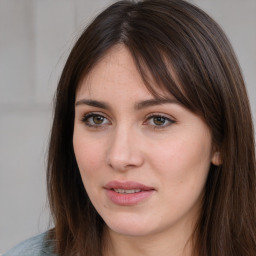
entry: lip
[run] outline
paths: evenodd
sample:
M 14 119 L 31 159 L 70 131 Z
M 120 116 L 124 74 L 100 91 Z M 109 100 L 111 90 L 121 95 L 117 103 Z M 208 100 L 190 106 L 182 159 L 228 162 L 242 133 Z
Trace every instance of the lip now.
M 136 205 L 144 201 L 150 197 L 155 191 L 154 187 L 147 186 L 143 184 L 137 182 L 131 181 L 119 182 L 121 181 L 112 181 L 108 183 L 107 183 L 104 187 L 107 196 L 110 200 L 112 202 L 115 204 L 122 206 L 129 206 Z M 126 194 L 116 192 L 115 189 L 134 190 L 138 189 L 142 191 L 138 192 Z

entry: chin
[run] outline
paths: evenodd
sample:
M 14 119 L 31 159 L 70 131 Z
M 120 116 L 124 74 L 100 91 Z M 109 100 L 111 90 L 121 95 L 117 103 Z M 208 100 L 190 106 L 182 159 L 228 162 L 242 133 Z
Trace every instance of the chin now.
M 153 232 L 147 229 L 144 228 L 146 227 L 140 227 L 136 225 L 126 225 L 120 224 L 122 225 L 106 226 L 113 232 L 118 234 L 119 235 L 135 237 L 140 237 L 148 235 L 152 233 L 154 233 Z
M 108 218 L 105 219 L 105 222 L 108 228 L 112 231 L 120 235 L 131 236 L 145 236 L 154 232 L 154 227 L 152 227 L 150 223 L 154 223 L 154 221 L 153 220 L 149 221 L 145 221 L 145 218 L 140 217 L 136 216 L 129 216 L 125 215 L 127 216 L 112 216 L 114 217 L 110 219 Z

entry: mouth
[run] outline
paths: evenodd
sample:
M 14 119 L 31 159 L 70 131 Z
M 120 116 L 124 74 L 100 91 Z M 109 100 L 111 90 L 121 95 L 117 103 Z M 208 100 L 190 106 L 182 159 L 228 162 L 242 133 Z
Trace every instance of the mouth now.
M 137 189 L 132 189 L 128 190 L 122 189 L 112 189 L 117 193 L 123 194 L 127 194 L 138 193 L 142 191 L 143 190 Z
M 106 189 L 106 194 L 110 201 L 115 204 L 121 206 L 131 206 L 136 205 L 142 202 L 151 197 L 155 191 L 156 190 L 152 187 L 147 186 L 143 184 L 131 181 L 122 182 L 116 181 L 111 181 L 104 186 L 105 191 Z
M 125 194 L 138 193 L 144 191 L 156 190 L 153 187 L 147 186 L 143 184 L 137 182 L 131 181 L 119 182 L 121 181 L 111 181 L 104 186 L 104 188 L 108 190 L 112 190 L 118 193 Z

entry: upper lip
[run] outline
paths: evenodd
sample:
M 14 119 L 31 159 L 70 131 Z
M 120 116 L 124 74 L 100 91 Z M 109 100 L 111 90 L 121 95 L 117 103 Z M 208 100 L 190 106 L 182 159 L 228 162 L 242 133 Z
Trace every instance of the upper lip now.
M 110 181 L 103 187 L 106 189 L 123 189 L 127 190 L 138 189 L 146 191 L 153 190 L 154 190 L 154 188 L 134 181 Z

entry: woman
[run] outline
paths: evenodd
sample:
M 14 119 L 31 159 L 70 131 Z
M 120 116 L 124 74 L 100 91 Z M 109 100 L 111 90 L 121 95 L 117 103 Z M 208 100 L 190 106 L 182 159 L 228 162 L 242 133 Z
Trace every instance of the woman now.
M 252 120 L 244 82 L 231 46 L 221 29 L 207 14 L 187 2 L 178 0 L 149 0 L 140 2 L 121 1 L 114 4 L 101 13 L 84 32 L 75 45 L 66 63 L 57 89 L 55 113 L 50 142 L 47 174 L 49 201 L 55 225 L 54 229 L 19 246 L 7 255 L 82 255 L 160 255 L 185 256 L 256 255 L 255 149 Z

